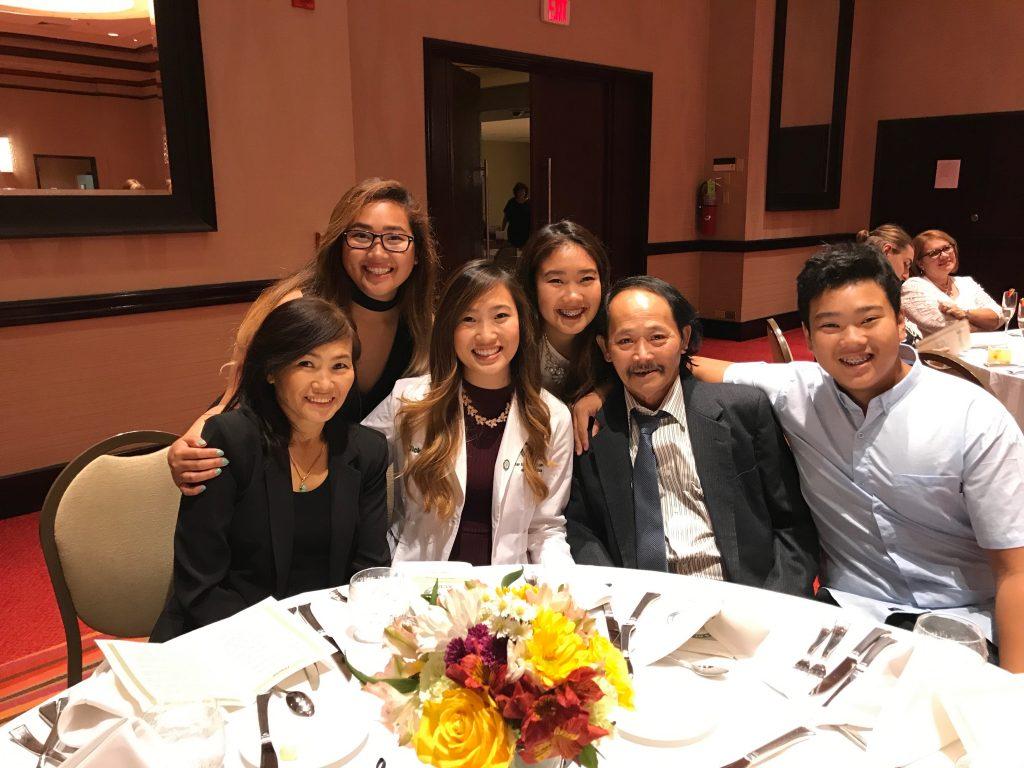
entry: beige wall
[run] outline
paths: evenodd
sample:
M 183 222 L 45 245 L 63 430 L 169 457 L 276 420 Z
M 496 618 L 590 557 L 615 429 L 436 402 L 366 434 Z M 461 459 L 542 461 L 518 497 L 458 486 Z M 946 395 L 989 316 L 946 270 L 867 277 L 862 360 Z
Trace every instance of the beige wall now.
M 137 178 L 149 189 L 164 189 L 167 175 L 162 155 L 163 103 L 155 98 L 147 100 L 89 96 L 3 88 L 1 92 L 4 111 L 0 134 L 9 136 L 14 150 L 14 174 L 0 176 L 0 185 L 30 190 L 37 187 L 33 155 L 37 154 L 95 156 L 101 188 L 120 189 L 127 178 Z
M 323 227 L 336 199 L 355 179 L 346 3 L 322 2 L 312 14 L 279 2 L 230 2 L 201 0 L 200 5 L 219 231 L 214 233 L 0 241 L 0 301 L 257 279 L 279 275 L 309 258 L 315 232 Z M 0 476 L 66 461 L 93 442 L 124 429 L 143 426 L 181 431 L 209 404 L 221 386 L 217 373 L 244 305 L 0 329 Z
M 429 0 L 366 0 L 350 3 L 351 52 L 357 175 L 382 174 L 405 179 L 418 194 L 426 193 L 425 152 L 423 138 L 423 37 L 430 37 L 653 72 L 652 160 L 650 191 L 649 241 L 689 240 L 694 237 L 693 203 L 696 185 L 702 175 L 707 48 L 708 0 L 629 0 L 591 0 L 574 3 L 570 28 L 541 23 L 538 4 L 529 0 Z M 381 119 L 398 103 L 402 109 L 401 119 Z

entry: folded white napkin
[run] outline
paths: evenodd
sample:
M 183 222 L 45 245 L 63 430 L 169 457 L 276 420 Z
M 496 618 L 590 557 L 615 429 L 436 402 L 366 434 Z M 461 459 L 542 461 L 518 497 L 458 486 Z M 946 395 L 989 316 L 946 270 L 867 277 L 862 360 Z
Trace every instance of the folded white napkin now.
M 58 721 L 58 734 L 63 742 L 72 747 L 83 748 L 121 722 L 139 714 L 138 706 L 118 681 L 104 661 L 91 676 L 67 692 L 69 700 Z
M 873 732 L 866 737 L 871 754 L 894 765 L 909 764 L 956 741 L 957 734 L 938 693 L 946 689 L 959 690 L 976 682 L 990 671 L 1002 675 L 999 669 L 987 664 L 976 654 L 955 644 L 914 634 L 913 650 L 895 683 L 884 693 L 874 695 L 880 706 Z M 1006 717 L 1014 717 L 1007 711 Z
M 149 753 L 147 746 L 140 738 L 137 728 L 148 728 L 142 721 L 133 718 L 115 720 L 105 733 L 100 735 L 71 755 L 62 765 L 66 768 L 107 768 L 114 765 L 120 768 L 155 768 L 163 765 L 159 758 Z
M 938 695 L 947 715 L 971 760 L 971 768 L 1002 768 L 1007 764 L 1007 756 L 1013 755 L 1024 760 L 1024 731 L 1021 727 L 1020 714 L 1024 709 L 1024 675 L 1011 675 L 990 665 L 975 671 L 972 682 L 943 688 Z
M 630 656 L 634 667 L 649 665 L 675 652 L 687 643 L 707 622 L 718 614 L 721 603 L 717 596 L 705 594 L 701 596 L 666 594 L 648 605 L 637 621 L 630 643 Z

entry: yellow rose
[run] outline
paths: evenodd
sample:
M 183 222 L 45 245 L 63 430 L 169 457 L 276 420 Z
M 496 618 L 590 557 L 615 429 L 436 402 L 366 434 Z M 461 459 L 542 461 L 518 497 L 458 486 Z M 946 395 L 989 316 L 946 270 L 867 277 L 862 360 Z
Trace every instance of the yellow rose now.
M 561 613 L 541 608 L 532 622 L 532 636 L 526 640 L 524 657 L 536 674 L 543 687 L 550 687 L 563 682 L 570 673 L 578 668 L 589 664 L 587 649 L 583 639 L 576 632 L 576 624 Z
M 503 718 L 494 705 L 476 692 L 463 688 L 455 688 L 444 692 L 440 700 L 425 701 L 418 729 L 413 740 L 417 755 L 422 761 L 438 768 L 507 768 L 512 756 L 513 743 Z
M 590 637 L 589 658 L 590 663 L 604 666 L 605 677 L 615 690 L 620 705 L 627 708 L 633 708 L 633 691 L 625 660 L 620 651 L 613 646 L 607 638 L 596 632 Z

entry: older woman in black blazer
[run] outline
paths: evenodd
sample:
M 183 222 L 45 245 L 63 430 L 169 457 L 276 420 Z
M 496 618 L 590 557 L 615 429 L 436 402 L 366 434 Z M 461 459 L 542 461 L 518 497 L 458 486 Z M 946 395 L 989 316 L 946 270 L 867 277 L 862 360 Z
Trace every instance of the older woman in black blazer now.
M 231 458 L 216 481 L 203 494 L 182 497 L 175 537 L 173 593 L 151 636 L 153 641 L 162 641 L 229 616 L 272 595 L 279 598 L 347 582 L 356 570 L 388 563 L 386 495 L 387 446 L 383 436 L 367 428 L 334 418 L 353 383 L 359 341 L 347 316 L 333 304 L 317 298 L 300 298 L 273 309 L 253 338 L 232 408 L 206 422 L 202 439 Z

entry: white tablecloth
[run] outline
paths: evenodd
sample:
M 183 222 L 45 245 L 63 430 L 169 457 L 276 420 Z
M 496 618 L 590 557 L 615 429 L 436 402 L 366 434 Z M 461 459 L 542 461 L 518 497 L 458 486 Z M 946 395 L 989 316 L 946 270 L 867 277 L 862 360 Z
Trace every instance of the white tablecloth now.
M 1005 406 L 1020 426 L 1024 429 L 1024 340 L 1018 330 L 1009 332 L 971 333 L 971 348 L 963 351 L 960 356 Z M 1011 366 L 986 366 L 989 346 L 1006 346 L 1011 350 L 1012 362 Z
M 610 768 L 622 766 L 716 768 L 799 724 L 806 701 L 796 696 L 792 702 L 765 683 L 756 664 L 760 651 L 751 659 L 735 661 L 726 681 L 713 681 L 724 686 L 725 698 L 719 701 L 720 723 L 706 738 L 687 746 L 670 748 L 643 746 L 621 737 L 600 743 L 601 765 Z M 642 571 L 578 566 L 572 571 L 573 579 L 585 579 L 591 583 L 612 583 L 613 610 L 621 619 L 627 616 L 643 592 L 652 590 L 686 599 L 686 595 L 711 596 L 736 613 L 756 618 L 772 630 L 760 648 L 771 646 L 770 639 L 790 633 L 805 647 L 819 627 L 841 620 L 860 628 L 850 636 L 863 634 L 864 618 L 821 603 L 730 584 Z M 790 768 L 830 766 L 879 766 L 879 760 L 860 750 L 839 733 L 823 731 L 766 762 L 773 768 Z M 415 768 L 421 765 L 411 749 L 397 747 L 394 736 L 379 723 L 372 723 L 365 746 L 344 765 L 373 768 L 378 757 L 386 757 L 388 768 Z M 7 768 L 30 768 L 36 758 L 7 739 L 0 740 L 0 766 Z M 915 768 L 946 768 L 953 765 L 963 750 L 957 742 L 912 763 Z M 33 709 L 5 726 L 4 731 L 20 724 L 27 724 L 41 741 L 48 731 Z M 291 604 L 313 601 L 315 607 L 328 599 L 325 593 L 309 593 L 286 601 Z M 337 671 L 323 674 L 319 686 L 346 684 Z M 225 765 L 234 768 L 245 764 L 229 743 Z M 905 649 L 920 641 L 909 633 L 892 630 Z M 786 669 L 804 651 L 802 647 L 787 650 Z

